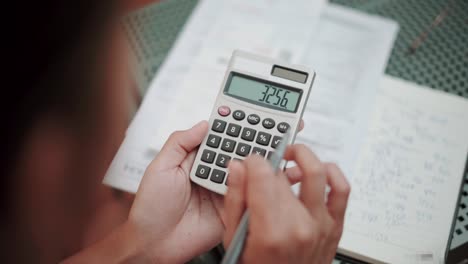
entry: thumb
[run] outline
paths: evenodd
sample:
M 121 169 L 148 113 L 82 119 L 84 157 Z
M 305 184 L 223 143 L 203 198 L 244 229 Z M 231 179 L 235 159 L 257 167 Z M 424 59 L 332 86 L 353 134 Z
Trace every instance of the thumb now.
M 177 131 L 172 133 L 164 145 L 156 158 L 156 162 L 160 170 L 170 169 L 179 166 L 182 162 L 188 155 L 192 151 L 202 142 L 207 132 L 208 128 L 208 121 L 201 121 L 191 128 L 187 130 L 181 131 Z

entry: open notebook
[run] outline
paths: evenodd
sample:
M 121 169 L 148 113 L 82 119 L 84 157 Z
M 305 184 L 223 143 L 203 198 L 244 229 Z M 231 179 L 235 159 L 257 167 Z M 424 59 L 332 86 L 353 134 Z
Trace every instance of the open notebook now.
M 304 117 L 306 125 L 304 131 L 298 135 L 297 140 L 310 146 L 322 160 L 337 162 L 348 177 L 353 189 L 347 214 L 344 234 L 338 251 L 352 257 L 373 262 L 406 263 L 436 263 L 442 258 L 447 244 L 466 157 L 468 127 L 462 120 L 468 120 L 468 109 L 466 100 L 434 91 L 388 77 L 379 85 L 398 27 L 393 21 L 365 14 L 334 5 L 325 6 L 318 20 L 321 1 L 297 0 L 294 5 L 284 5 L 280 2 L 239 0 L 222 3 L 217 0 L 202 0 L 197 6 L 151 85 L 139 110 L 127 132 L 126 136 L 104 179 L 105 184 L 131 192 L 136 192 L 144 170 L 172 131 L 189 127 L 198 121 L 208 117 L 226 67 L 226 63 L 233 49 L 239 47 L 269 56 L 273 56 L 311 67 L 318 73 Z M 286 28 L 296 28 L 294 38 L 279 38 L 286 41 L 272 41 Z M 296 19 L 276 21 L 276 17 L 283 17 L 293 13 Z M 254 37 L 258 39 L 256 43 L 244 42 Z M 255 11 L 253 16 L 243 10 Z M 243 21 L 247 23 L 233 23 L 229 21 Z M 249 27 L 256 22 L 258 28 Z M 268 26 L 279 22 L 278 26 Z M 262 30 L 262 35 L 254 34 Z
M 349 178 L 352 188 L 345 224 L 344 233 L 338 249 L 341 253 L 372 262 L 401 263 L 442 263 L 451 234 L 452 221 L 456 209 L 468 154 L 468 100 L 391 77 L 384 77 L 381 83 L 366 139 L 360 151 L 354 172 Z

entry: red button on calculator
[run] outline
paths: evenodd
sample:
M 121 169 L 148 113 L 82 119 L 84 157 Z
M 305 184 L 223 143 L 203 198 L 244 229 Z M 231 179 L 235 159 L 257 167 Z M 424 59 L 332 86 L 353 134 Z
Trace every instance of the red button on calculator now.
M 228 106 L 220 106 L 218 109 L 218 113 L 222 116 L 227 116 L 229 115 L 231 110 L 230 109 Z

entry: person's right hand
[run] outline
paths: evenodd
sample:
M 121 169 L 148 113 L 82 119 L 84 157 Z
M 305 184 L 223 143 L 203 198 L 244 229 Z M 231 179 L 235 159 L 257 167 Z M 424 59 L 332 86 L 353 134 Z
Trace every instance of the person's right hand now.
M 250 214 L 248 233 L 241 261 L 245 263 L 331 263 L 334 256 L 342 233 L 344 217 L 350 190 L 350 186 L 341 172 L 336 165 L 323 163 L 307 148 L 302 145 L 293 145 L 288 148 L 285 155 L 285 159 L 295 161 L 298 166 L 294 170 L 289 170 L 288 174 L 293 173 L 293 177 L 300 177 L 302 181 L 299 198 L 295 196 L 291 190 L 287 178 L 282 175 L 275 175 L 267 161 L 257 156 L 252 156 L 241 162 L 231 162 L 228 193 L 225 198 L 226 228 L 224 243 L 227 248 L 230 243 L 244 211 L 248 207 Z M 327 183 L 332 189 L 325 200 L 325 187 Z

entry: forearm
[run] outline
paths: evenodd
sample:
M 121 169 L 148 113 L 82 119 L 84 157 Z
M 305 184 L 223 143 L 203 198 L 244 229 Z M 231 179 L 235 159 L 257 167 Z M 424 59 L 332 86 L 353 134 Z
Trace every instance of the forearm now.
M 114 231 L 108 236 L 102 240 L 71 257 L 63 261 L 62 264 L 85 263 L 153 263 L 157 260 L 152 259 L 147 253 L 148 252 L 146 248 L 136 236 L 136 233 L 131 225 L 127 223 L 125 223 Z

